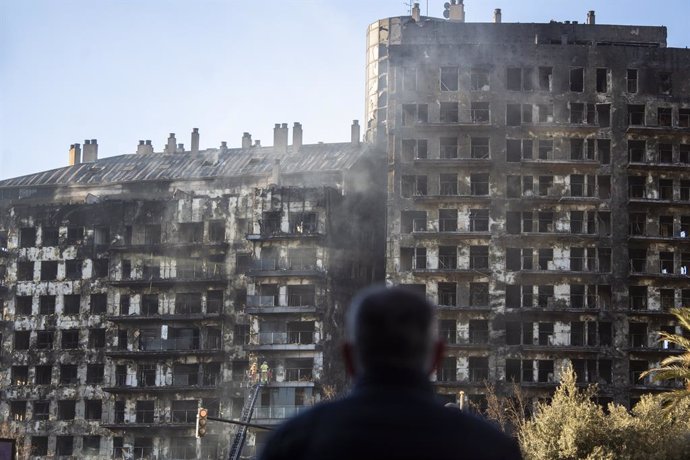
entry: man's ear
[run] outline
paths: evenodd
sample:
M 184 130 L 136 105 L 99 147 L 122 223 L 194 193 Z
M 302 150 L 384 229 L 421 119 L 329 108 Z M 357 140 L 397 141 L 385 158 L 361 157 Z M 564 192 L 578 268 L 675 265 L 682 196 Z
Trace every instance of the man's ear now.
M 429 371 L 428 369 L 428 374 L 431 375 L 435 371 L 440 368 L 441 363 L 445 352 L 445 343 L 441 340 L 437 340 L 433 347 L 433 352 L 431 364 Z
M 345 342 L 342 346 L 342 353 L 344 361 L 347 374 L 351 377 L 356 376 L 356 370 L 354 354 L 354 349 L 352 344 Z

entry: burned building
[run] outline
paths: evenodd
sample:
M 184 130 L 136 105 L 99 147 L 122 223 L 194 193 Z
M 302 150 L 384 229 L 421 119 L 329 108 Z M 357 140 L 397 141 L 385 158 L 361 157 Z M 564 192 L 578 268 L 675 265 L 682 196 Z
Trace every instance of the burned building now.
M 274 146 L 260 147 L 245 133 L 242 148 L 199 149 L 199 132 L 194 130 L 190 152 L 171 135 L 163 152 L 154 152 L 150 141 L 141 141 L 136 154 L 97 159 L 97 141 L 71 146 L 68 167 L 0 182 L 0 261 L 3 299 L 1 413 L 9 415 L 9 425 L 23 435 L 22 446 L 31 458 L 147 458 L 169 459 L 226 458 L 235 427 L 213 423 L 209 434 L 200 440 L 194 438 L 197 409 L 204 406 L 212 416 L 237 419 L 245 403 L 249 386 L 259 378 L 249 370 L 266 363 L 265 381 L 257 397 L 252 422 L 268 425 L 277 423 L 318 401 L 325 389 L 341 388 L 345 376 L 334 355 L 344 307 L 355 290 L 383 277 L 383 188 L 377 191 L 374 178 L 381 175 L 378 157 L 370 146 L 360 143 L 359 128 L 355 122 L 351 143 L 302 145 L 302 125 L 296 122 L 289 146 L 287 124 L 276 125 Z M 251 433 L 247 454 L 258 441 Z
M 655 331 L 677 331 L 668 309 L 690 303 L 688 271 L 690 259 L 690 51 L 666 47 L 666 28 L 595 24 L 595 12 L 589 11 L 586 22 L 569 21 L 540 24 L 503 23 L 498 9 L 493 23 L 466 23 L 463 0 L 447 3 L 446 19 L 422 17 L 417 3 L 410 16 L 386 18 L 369 25 L 367 40 L 366 118 L 368 139 L 388 153 L 387 245 L 386 276 L 388 283 L 407 285 L 424 293 L 438 305 L 441 333 L 450 351 L 436 377 L 437 391 L 452 400 L 460 390 L 479 399 L 487 379 L 501 386 L 515 380 L 530 397 L 546 397 L 555 387 L 562 365 L 571 361 L 581 382 L 598 382 L 602 399 L 628 404 L 644 392 L 662 390 L 670 385 L 639 379 L 640 373 L 676 351 L 657 341 Z
M 498 9 L 493 23 L 465 23 L 463 2 L 452 1 L 445 19 L 422 17 L 416 4 L 411 15 L 374 22 L 367 31 L 366 140 L 360 144 L 359 124 L 353 123 L 350 143 L 302 145 L 302 126 L 296 122 L 289 146 L 287 124 L 275 125 L 273 147 L 262 147 L 245 132 L 241 148 L 200 149 L 199 131 L 193 130 L 189 151 L 171 134 L 159 153 L 149 141 L 140 141 L 135 154 L 99 159 L 96 139 L 71 146 L 68 167 L 0 181 L 0 360 L 2 364 L 0 412 L 34 457 L 191 459 L 226 457 L 234 428 L 213 424 L 206 438 L 194 440 L 195 411 L 203 405 L 214 416 L 237 419 L 243 409 L 251 383 L 265 378 L 251 421 L 265 425 L 276 424 L 342 387 L 345 375 L 336 354 L 344 309 L 355 290 L 378 280 L 423 291 L 438 307 L 440 333 L 448 345 L 448 356 L 434 377 L 440 396 L 453 401 L 460 390 L 480 401 L 488 379 L 501 391 L 516 381 L 530 398 L 546 397 L 555 387 L 563 364 L 571 362 L 581 383 L 598 383 L 602 400 L 628 404 L 645 392 L 666 390 L 670 386 L 639 379 L 641 372 L 678 350 L 656 341 L 655 330 L 677 331 L 668 309 L 690 303 L 690 52 L 666 47 L 665 27 L 597 25 L 592 11 L 583 25 L 573 21 L 532 24 L 503 23 Z M 262 432 L 251 432 L 246 455 L 262 442 Z

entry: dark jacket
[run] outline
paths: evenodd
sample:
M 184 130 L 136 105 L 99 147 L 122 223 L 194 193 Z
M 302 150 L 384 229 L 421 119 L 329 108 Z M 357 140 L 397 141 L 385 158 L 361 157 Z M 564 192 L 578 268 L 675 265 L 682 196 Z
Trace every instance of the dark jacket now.
M 521 455 L 517 444 L 488 423 L 454 408 L 445 407 L 435 399 L 432 387 L 425 375 L 405 371 L 392 370 L 375 374 L 369 374 L 357 382 L 352 393 L 344 399 L 319 405 L 287 422 L 269 437 L 260 459 L 266 460 L 391 459 L 425 459 L 520 460 Z

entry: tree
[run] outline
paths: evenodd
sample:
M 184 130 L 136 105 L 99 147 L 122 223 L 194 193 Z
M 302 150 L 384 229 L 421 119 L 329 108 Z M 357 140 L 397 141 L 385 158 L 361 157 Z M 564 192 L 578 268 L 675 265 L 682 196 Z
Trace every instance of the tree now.
M 683 382 L 685 387 L 666 393 L 662 396 L 664 403 L 671 407 L 679 404 L 684 400 L 690 400 L 690 337 L 690 308 L 675 308 L 670 311 L 676 318 L 680 324 L 681 328 L 687 333 L 688 337 L 682 335 L 664 332 L 659 332 L 659 341 L 664 341 L 674 344 L 684 351 L 684 353 L 666 358 L 661 362 L 659 367 L 653 368 L 641 374 L 641 378 L 648 376 L 657 381 L 670 380 L 678 380 Z
M 533 417 L 522 424 L 518 436 L 525 460 L 574 460 L 578 459 L 593 460 L 685 460 L 690 449 L 690 419 L 686 416 L 690 408 L 690 399 L 684 399 L 665 411 L 662 396 L 645 394 L 631 411 L 620 405 L 609 404 L 606 411 L 594 401 L 598 389 L 594 385 L 578 389 L 575 372 L 569 364 L 562 372 L 562 378 L 551 402 L 537 404 Z

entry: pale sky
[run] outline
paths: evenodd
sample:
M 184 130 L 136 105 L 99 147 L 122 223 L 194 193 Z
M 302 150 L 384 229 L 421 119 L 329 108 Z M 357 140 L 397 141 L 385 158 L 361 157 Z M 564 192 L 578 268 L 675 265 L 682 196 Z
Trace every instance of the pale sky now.
M 66 166 L 69 144 L 98 138 L 100 158 L 134 152 L 139 139 L 151 139 L 156 150 L 161 150 L 170 131 L 189 149 L 191 129 L 200 128 L 202 148 L 217 147 L 225 139 L 230 147 L 239 146 L 243 131 L 248 131 L 264 145 L 271 145 L 273 124 L 302 122 L 305 143 L 348 141 L 351 120 L 363 118 L 364 102 L 365 31 L 368 24 L 380 18 L 408 14 L 404 0 L 244 0 L 0 0 L 0 179 Z M 491 22 L 494 8 L 503 8 L 503 22 L 547 22 L 552 19 L 585 21 L 587 10 L 596 9 L 597 24 L 667 25 L 669 46 L 684 47 L 690 44 L 690 31 L 687 26 L 690 4 L 687 0 L 642 1 L 638 0 L 465 0 L 468 22 Z M 441 17 L 444 0 L 428 0 L 429 16 Z M 426 2 L 421 0 L 422 14 L 426 15 Z

